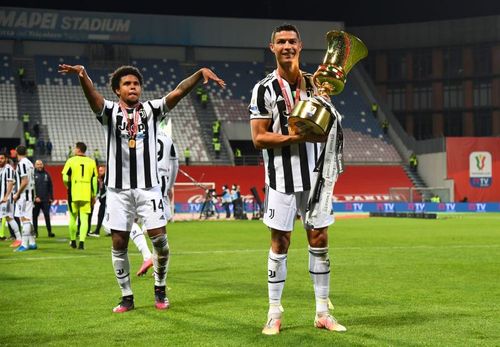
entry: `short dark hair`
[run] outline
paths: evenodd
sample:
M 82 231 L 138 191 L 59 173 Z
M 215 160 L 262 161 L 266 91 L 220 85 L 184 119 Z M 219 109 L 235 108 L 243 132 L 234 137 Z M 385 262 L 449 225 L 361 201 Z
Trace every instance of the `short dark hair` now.
M 0 152 L 0 156 L 4 156 L 4 157 L 8 158 L 8 157 L 7 153 L 3 152 Z
M 76 145 L 77 148 L 83 153 L 85 153 L 87 149 L 87 147 L 85 143 L 81 142 L 77 142 Z
M 26 147 L 23 145 L 18 145 L 16 148 L 17 155 L 18 154 L 24 156 L 26 155 L 27 151 Z
M 271 37 L 271 43 L 274 43 L 275 34 L 279 32 L 286 31 L 291 31 L 296 32 L 299 41 L 301 40 L 299 31 L 298 30 L 294 25 L 287 23 L 285 23 L 281 25 L 276 27 L 273 31 Z
M 120 81 L 123 76 L 132 75 L 136 76 L 138 79 L 141 86 L 143 85 L 143 77 L 139 70 L 135 67 L 131 66 L 122 66 L 118 68 L 112 73 L 112 74 L 110 78 L 110 85 L 114 94 L 119 87 Z

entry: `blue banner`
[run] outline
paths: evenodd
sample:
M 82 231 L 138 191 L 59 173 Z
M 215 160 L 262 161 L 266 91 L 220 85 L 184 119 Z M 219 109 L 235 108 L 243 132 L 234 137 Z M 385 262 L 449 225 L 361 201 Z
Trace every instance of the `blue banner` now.
M 431 203 L 427 202 L 409 203 L 390 202 L 378 203 L 361 203 L 335 203 L 333 208 L 335 212 L 383 212 L 387 213 L 396 212 L 414 212 L 416 213 L 431 212 L 500 212 L 500 203 L 456 203 L 452 202 L 440 203 Z
M 433 213 L 447 212 L 452 213 L 477 212 L 481 213 L 488 212 L 500 212 L 500 203 L 455 203 L 451 202 L 447 203 L 411 203 L 389 202 L 378 203 L 370 202 L 348 203 L 333 203 L 333 210 L 340 213 L 351 212 L 358 213 L 381 212 L 388 213 L 407 212 L 422 213 L 426 212 Z M 202 203 L 175 203 L 175 213 L 201 213 L 203 205 Z M 67 214 L 67 200 L 60 200 L 51 205 L 51 214 Z M 250 203 L 244 203 L 244 209 L 246 213 L 252 213 L 256 207 Z M 216 212 L 221 213 L 225 212 L 224 208 L 218 203 L 214 205 Z M 232 214 L 233 210 L 232 204 L 230 208 Z

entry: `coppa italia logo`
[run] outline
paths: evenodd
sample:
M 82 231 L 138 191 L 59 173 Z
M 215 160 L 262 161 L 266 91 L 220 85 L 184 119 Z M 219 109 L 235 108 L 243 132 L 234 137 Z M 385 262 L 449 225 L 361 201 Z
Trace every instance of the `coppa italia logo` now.
M 486 188 L 491 186 L 492 182 L 492 155 L 488 152 L 472 152 L 469 156 L 469 172 L 470 182 L 471 186 L 479 188 Z
M 480 155 L 476 155 L 475 158 L 476 162 L 476 166 L 478 170 L 483 170 L 485 166 L 485 164 L 486 156 L 485 156 L 481 154 Z

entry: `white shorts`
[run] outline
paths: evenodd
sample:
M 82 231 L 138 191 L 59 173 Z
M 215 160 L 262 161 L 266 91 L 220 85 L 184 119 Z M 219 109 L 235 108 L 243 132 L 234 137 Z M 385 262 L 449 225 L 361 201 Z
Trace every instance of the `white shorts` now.
M 14 215 L 15 217 L 24 218 L 30 220 L 32 220 L 33 216 L 33 208 L 34 206 L 33 201 L 28 201 L 24 199 L 21 198 L 15 202 L 15 208 Z
M 108 188 L 107 191 L 106 210 L 103 223 L 104 227 L 111 230 L 124 231 L 130 231 L 136 218 L 141 218 L 147 230 L 153 229 L 165 226 L 167 222 L 165 215 L 165 203 L 161 193 L 160 186 L 149 188 L 122 189 Z
M 298 211 L 300 215 L 305 229 L 307 228 L 304 222 L 307 206 L 309 194 L 309 191 L 298 192 L 294 193 L 281 193 L 267 186 L 266 188 L 265 207 L 263 222 L 269 227 L 277 230 L 286 231 L 292 231 L 296 217 Z M 319 222 L 316 228 L 321 228 L 326 227 L 334 223 L 334 219 L 332 214 L 324 214 L 317 217 Z
M 10 201 L 10 198 L 7 202 L 3 203 L 0 204 L 0 219 L 6 217 L 13 218 L 14 216 L 14 203 Z

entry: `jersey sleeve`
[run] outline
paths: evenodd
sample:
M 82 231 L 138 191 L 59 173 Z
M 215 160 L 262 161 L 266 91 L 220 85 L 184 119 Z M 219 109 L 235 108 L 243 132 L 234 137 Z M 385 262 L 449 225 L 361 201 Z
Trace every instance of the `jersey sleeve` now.
M 6 180 L 9 181 L 15 181 L 14 170 L 9 166 L 7 166 L 6 169 L 7 170 L 6 173 Z
M 71 158 L 68 160 L 67 160 L 65 164 L 61 173 L 62 173 L 62 177 L 63 181 L 66 186 L 69 181 L 69 177 L 71 174 Z
M 95 161 L 92 160 L 93 164 L 93 169 L 92 167 L 93 172 L 91 180 L 92 180 L 92 192 L 91 196 L 94 197 L 97 195 L 98 191 L 97 177 L 98 177 L 97 167 Z
M 272 118 L 271 105 L 271 100 L 269 90 L 263 85 L 259 83 L 253 88 L 251 100 L 248 108 L 250 116 L 250 119 L 268 119 Z
M 103 125 L 107 124 L 112 115 L 112 111 L 114 106 L 114 102 L 109 100 L 104 99 L 104 106 L 100 113 L 96 113 L 96 117 L 99 122 Z
M 28 173 L 26 163 L 22 162 L 21 161 L 18 165 L 17 170 L 20 178 L 22 178 L 28 175 Z

